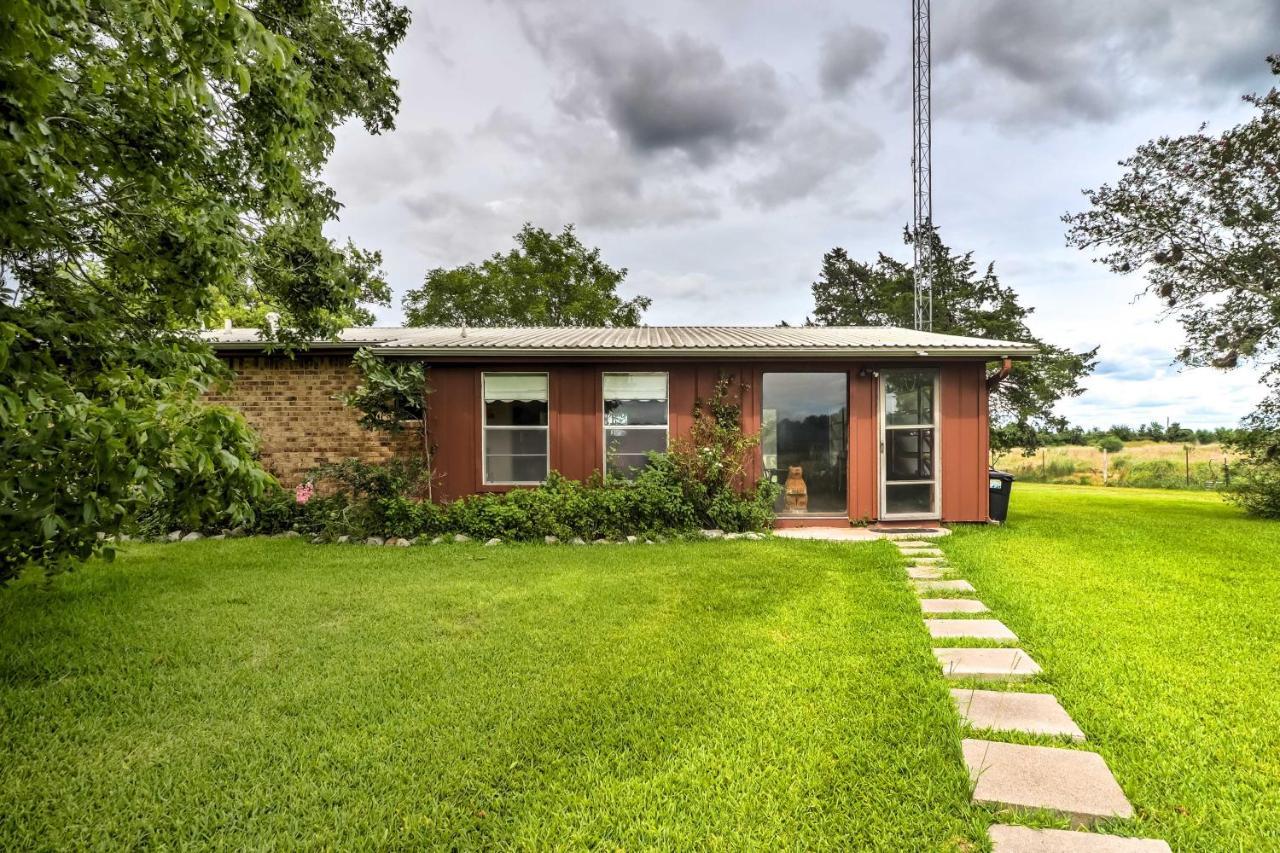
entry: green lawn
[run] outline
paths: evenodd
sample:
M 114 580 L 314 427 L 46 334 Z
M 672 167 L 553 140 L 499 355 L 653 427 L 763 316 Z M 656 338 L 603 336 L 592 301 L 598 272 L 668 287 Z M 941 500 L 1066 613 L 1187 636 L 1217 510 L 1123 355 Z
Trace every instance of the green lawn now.
M 988 817 L 969 805 L 954 716 L 915 605 L 890 547 L 748 542 L 612 547 L 458 546 L 406 549 L 327 546 L 272 540 L 133 546 L 112 565 L 97 563 L 44 587 L 29 582 L 0 593 L 0 849 L 160 846 L 387 848 L 639 848 L 948 849 L 982 837 Z
M 1134 804 L 1139 818 L 1128 825 L 1133 833 L 1166 838 L 1176 850 L 1273 850 L 1280 847 L 1280 523 L 1249 520 L 1213 495 L 1174 492 L 1015 484 L 1010 523 L 1002 529 L 967 529 L 948 539 L 943 547 L 999 618 L 1012 628 L 1047 673 L 1035 690 L 1047 685 L 1090 738 L 1086 747 L 1102 753 Z

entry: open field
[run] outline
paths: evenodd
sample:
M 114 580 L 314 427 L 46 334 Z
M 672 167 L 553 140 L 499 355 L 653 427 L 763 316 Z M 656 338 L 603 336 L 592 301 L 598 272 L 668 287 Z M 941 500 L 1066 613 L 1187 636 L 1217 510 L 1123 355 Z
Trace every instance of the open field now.
M 1137 834 L 1166 838 L 1176 850 L 1275 850 L 1280 816 L 1280 628 L 1275 609 L 1280 599 L 1280 523 L 1250 520 L 1212 494 L 1015 485 L 1009 526 L 996 529 L 963 529 L 945 541 L 944 549 L 996 614 L 1022 639 L 1022 645 L 1047 671 L 1043 679 L 1091 740 L 1086 746 L 1102 754 L 1137 808 Z
M 1230 464 L 1235 457 L 1219 444 L 1190 445 L 1189 454 L 1182 444 L 1145 441 L 1127 442 L 1123 451 L 1107 454 L 1104 478 L 1104 453 L 1096 447 L 1075 445 L 1042 448 L 1029 457 L 1019 450 L 995 456 L 992 466 L 1013 474 L 1021 481 L 1078 485 L 1100 485 L 1161 488 L 1217 489 L 1224 479 L 1224 462 Z
M 109 847 L 352 848 L 635 848 L 946 849 L 983 835 L 987 820 L 968 803 L 967 778 L 958 756 L 958 724 L 891 546 L 753 542 L 580 548 L 447 546 L 409 549 L 309 546 L 296 541 L 240 541 L 131 547 L 116 561 L 55 579 L 50 590 L 27 584 L 0 594 L 0 849 Z

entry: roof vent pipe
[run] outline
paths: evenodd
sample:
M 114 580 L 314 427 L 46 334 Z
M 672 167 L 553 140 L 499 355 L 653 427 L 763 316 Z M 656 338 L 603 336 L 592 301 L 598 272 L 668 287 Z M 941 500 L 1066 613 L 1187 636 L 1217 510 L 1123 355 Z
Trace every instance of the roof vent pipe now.
M 277 335 L 280 318 L 280 314 L 276 312 L 268 312 L 265 316 L 265 320 L 267 325 L 268 331 L 271 336 Z
M 461 332 L 460 336 L 463 338 L 467 338 L 468 333 L 468 329 L 465 320 L 461 327 Z
M 224 319 L 224 325 L 223 327 L 225 331 L 231 331 L 233 328 L 233 320 L 229 317 Z

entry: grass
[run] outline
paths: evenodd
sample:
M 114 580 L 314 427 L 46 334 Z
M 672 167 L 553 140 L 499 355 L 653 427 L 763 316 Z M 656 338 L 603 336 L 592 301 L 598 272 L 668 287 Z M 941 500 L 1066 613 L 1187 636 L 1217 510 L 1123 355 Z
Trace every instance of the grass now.
M 292 848 L 456 848 L 965 849 L 984 835 L 988 816 L 971 806 L 958 746 L 959 730 L 914 602 L 891 547 L 806 543 L 692 543 L 646 547 L 444 546 L 401 550 L 245 540 L 131 547 L 112 565 L 98 563 L 44 585 L 28 581 L 0 594 L 0 849 L 155 847 Z
M 998 529 L 962 529 L 941 546 L 997 617 L 1018 634 L 1022 645 L 1045 669 L 1045 677 L 1021 689 L 1050 689 L 1089 737 L 1084 747 L 1102 753 L 1137 810 L 1137 818 L 1118 831 L 1167 839 L 1175 850 L 1275 850 L 1280 811 L 1280 524 L 1250 520 L 1214 495 L 1179 492 L 1015 484 L 1009 525 Z

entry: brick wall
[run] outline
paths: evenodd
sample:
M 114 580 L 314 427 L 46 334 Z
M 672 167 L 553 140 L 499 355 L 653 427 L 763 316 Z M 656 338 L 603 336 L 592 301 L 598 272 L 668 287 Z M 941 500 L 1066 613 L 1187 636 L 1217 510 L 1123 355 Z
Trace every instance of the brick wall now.
M 236 378 L 227 390 L 206 396 L 210 402 L 224 404 L 241 412 L 259 435 L 263 465 L 287 487 L 302 481 L 306 472 L 320 464 L 354 457 L 370 462 L 384 461 L 395 455 L 416 452 L 420 436 L 410 430 L 394 438 L 360 428 L 355 412 L 334 397 L 354 388 L 358 380 L 350 355 L 300 354 L 293 359 L 273 356 L 224 356 Z

